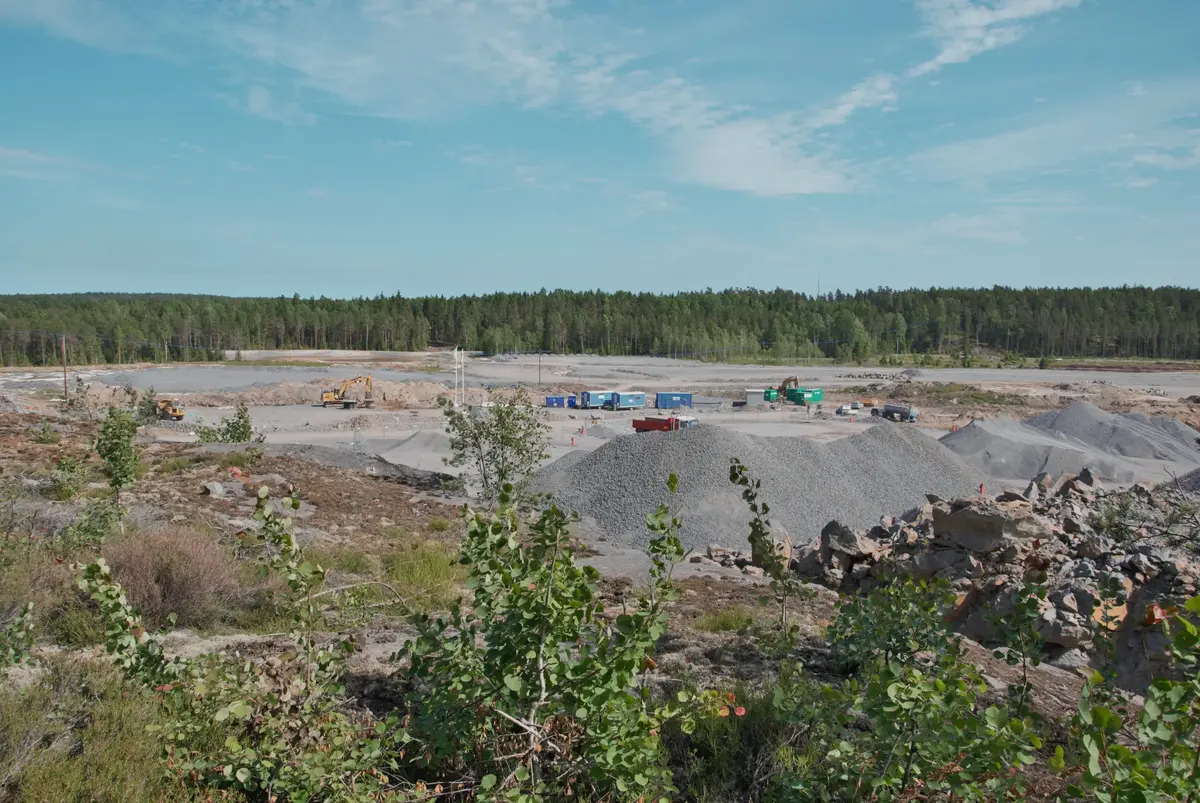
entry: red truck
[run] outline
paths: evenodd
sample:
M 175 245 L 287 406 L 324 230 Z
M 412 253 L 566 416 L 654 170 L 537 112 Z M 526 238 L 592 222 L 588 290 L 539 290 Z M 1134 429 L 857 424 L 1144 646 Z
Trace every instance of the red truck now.
M 656 431 L 667 432 L 695 426 L 699 423 L 696 418 L 689 416 L 646 416 L 648 417 L 632 420 L 632 426 L 636 432 L 652 432 Z

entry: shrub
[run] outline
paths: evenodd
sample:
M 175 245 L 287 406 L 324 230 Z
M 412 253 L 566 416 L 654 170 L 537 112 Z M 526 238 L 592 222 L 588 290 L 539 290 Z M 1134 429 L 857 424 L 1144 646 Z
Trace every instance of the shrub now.
M 35 443 L 46 445 L 50 445 L 58 443 L 61 438 L 60 434 L 52 428 L 46 419 L 42 417 L 40 427 L 35 438 Z
M 115 577 L 122 585 L 131 603 L 156 627 L 166 623 L 170 614 L 175 614 L 180 625 L 194 627 L 208 626 L 223 616 L 231 602 L 236 601 L 242 593 L 236 563 L 229 551 L 209 536 L 189 530 L 172 529 L 133 535 L 110 544 L 102 551 Z
M 77 495 L 87 479 L 87 471 L 81 459 L 68 455 L 63 455 L 55 460 L 54 468 L 51 474 L 48 492 L 51 498 L 58 501 L 65 501 L 71 499 Z
M 117 408 L 109 408 L 107 415 L 102 423 L 94 445 L 95 450 L 105 463 L 110 486 L 117 495 L 123 490 L 132 486 L 141 469 L 138 451 L 132 441 L 137 431 L 137 424 L 130 414 Z
M 233 417 L 225 417 L 214 427 L 200 425 L 195 428 L 195 433 L 201 443 L 245 443 L 254 440 L 259 443 L 263 440 L 263 436 L 255 437 L 252 422 L 247 405 L 243 402 L 238 402 Z
M 441 517 L 437 517 L 430 520 L 428 527 L 431 531 L 440 533 L 448 531 L 450 529 L 451 525 L 449 521 Z

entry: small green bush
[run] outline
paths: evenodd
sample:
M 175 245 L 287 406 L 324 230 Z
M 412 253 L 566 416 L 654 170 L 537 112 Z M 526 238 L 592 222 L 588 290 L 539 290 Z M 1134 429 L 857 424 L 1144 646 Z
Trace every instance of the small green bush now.
M 48 445 L 57 444 L 61 438 L 60 434 L 51 427 L 47 420 L 44 417 L 41 421 L 40 427 L 35 438 L 35 442 L 39 444 Z
M 214 427 L 200 425 L 195 428 L 195 433 L 201 443 L 247 443 L 253 440 L 262 441 L 262 436 L 255 437 L 251 418 L 247 405 L 243 402 L 239 402 L 233 416 L 224 418 Z
M 435 517 L 427 524 L 430 531 L 439 533 L 448 531 L 452 524 L 446 519 L 439 517 Z
M 48 493 L 51 498 L 57 501 L 66 501 L 75 497 L 87 480 L 87 470 L 82 460 L 69 455 L 63 455 L 56 459 L 50 478 Z

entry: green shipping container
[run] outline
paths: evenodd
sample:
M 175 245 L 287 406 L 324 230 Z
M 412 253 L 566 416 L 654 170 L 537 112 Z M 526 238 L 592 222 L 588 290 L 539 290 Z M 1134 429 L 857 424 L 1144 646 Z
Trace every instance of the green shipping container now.
M 809 403 L 823 403 L 823 389 L 819 388 L 815 388 L 813 389 L 806 389 L 805 401 Z
M 764 389 L 764 400 L 770 402 L 776 401 L 778 397 L 778 393 L 777 389 L 772 388 Z

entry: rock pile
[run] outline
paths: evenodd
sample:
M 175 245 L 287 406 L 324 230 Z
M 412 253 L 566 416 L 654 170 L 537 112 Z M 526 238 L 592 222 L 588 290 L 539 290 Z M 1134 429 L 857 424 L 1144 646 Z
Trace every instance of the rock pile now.
M 896 575 L 947 580 L 956 594 L 956 604 L 948 616 L 965 636 L 984 642 L 995 637 L 991 616 L 1004 611 L 1022 582 L 1036 579 L 1049 589 L 1037 628 L 1051 651 L 1052 662 L 1065 667 L 1085 664 L 1096 633 L 1104 627 L 1117 631 L 1116 639 L 1136 637 L 1138 649 L 1124 651 L 1124 674 L 1133 678 L 1152 668 L 1161 657 L 1160 633 L 1140 628 L 1149 604 L 1176 605 L 1197 594 L 1200 578 L 1200 495 L 1172 482 L 1153 489 L 1138 484 L 1126 491 L 1108 492 L 1089 471 L 1054 479 L 1040 474 L 1021 492 L 1008 491 L 994 498 L 976 497 L 949 501 L 930 494 L 924 504 L 899 517 L 886 517 L 866 531 L 830 520 L 814 544 L 794 548 L 791 567 L 803 577 L 845 593 L 862 593 Z M 707 559 L 755 574 L 750 556 L 713 546 Z

